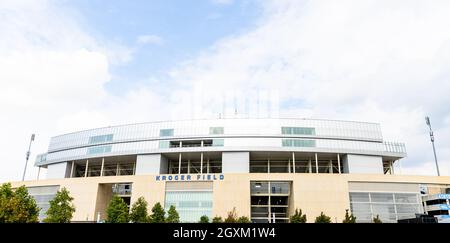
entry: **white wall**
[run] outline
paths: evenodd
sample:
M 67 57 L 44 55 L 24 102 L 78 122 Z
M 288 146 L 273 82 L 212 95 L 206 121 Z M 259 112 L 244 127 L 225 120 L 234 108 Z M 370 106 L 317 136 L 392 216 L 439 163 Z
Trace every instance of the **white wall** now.
M 160 173 L 161 165 L 161 154 L 151 154 L 147 155 L 139 155 L 137 156 L 136 165 L 136 175 L 143 175 L 158 174 Z
M 380 156 L 373 156 L 361 155 L 347 154 L 349 155 L 344 156 L 342 161 L 344 169 L 344 173 L 351 173 L 356 174 L 354 173 L 376 174 L 383 174 L 383 170 L 382 157 Z
M 47 166 L 47 170 L 46 179 L 60 179 L 64 178 L 69 177 L 71 167 L 71 163 L 66 162 L 62 162 L 64 163 L 51 164 Z
M 223 152 L 222 155 L 222 172 L 225 173 L 249 173 L 249 152 Z

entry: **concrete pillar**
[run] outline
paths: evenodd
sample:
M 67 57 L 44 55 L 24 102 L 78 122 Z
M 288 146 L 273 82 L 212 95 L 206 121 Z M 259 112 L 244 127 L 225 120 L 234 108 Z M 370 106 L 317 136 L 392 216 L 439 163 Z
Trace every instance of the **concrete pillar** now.
M 119 166 L 119 162 L 117 162 L 116 172 L 116 176 L 119 176 L 120 174 Z
M 207 174 L 209 174 L 210 165 L 209 164 L 209 159 L 208 157 L 207 164 Z
M 72 161 L 71 169 L 70 173 L 69 178 L 72 178 L 73 177 L 74 165 L 74 161 Z
M 104 156 L 102 159 L 101 169 L 100 176 L 103 176 L 104 174 Z
M 309 173 L 312 173 L 312 164 L 311 159 L 309 159 L 308 164 Z
M 86 160 L 85 174 L 84 178 L 85 176 L 86 178 L 88 174 L 88 170 L 89 160 Z
M 341 155 L 337 154 L 338 167 L 338 171 L 340 175 L 341 173 L 341 167 L 340 156 Z
M 201 152 L 200 162 L 201 168 L 200 169 L 200 173 L 203 174 L 203 152 Z M 203 145 L 203 140 L 202 142 L 202 147 Z
M 38 169 L 37 180 L 39 180 L 40 172 L 41 166 L 38 166 Z
M 295 158 L 295 154 L 296 153 L 292 152 L 292 156 L 293 166 L 293 173 L 296 173 L 296 167 Z
M 182 157 L 181 159 L 181 153 L 179 153 L 179 163 L 178 170 L 179 170 L 178 174 L 181 174 L 181 161 Z M 181 145 L 181 142 L 180 143 Z
M 315 159 L 316 169 L 316 173 L 320 173 L 317 171 L 319 171 L 318 162 L 318 156 L 316 152 L 315 154 Z
M 188 163 L 187 173 L 190 174 L 190 160 L 189 158 Z
M 330 160 L 329 167 L 329 173 L 333 173 L 332 160 Z
M 270 157 L 268 160 L 268 172 L 266 173 L 270 173 Z

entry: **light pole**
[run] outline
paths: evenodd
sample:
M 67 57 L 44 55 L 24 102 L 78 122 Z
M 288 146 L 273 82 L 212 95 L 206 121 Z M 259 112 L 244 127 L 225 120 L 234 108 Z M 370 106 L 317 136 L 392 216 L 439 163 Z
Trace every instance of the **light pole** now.
M 24 181 L 25 176 L 26 172 L 27 165 L 30 154 L 31 145 L 35 138 L 35 134 L 32 134 L 31 137 L 29 145 L 29 148 L 26 154 L 26 161 L 23 173 L 22 181 Z
M 426 123 L 428 126 L 430 130 L 430 137 L 432 145 L 434 156 L 437 172 L 438 176 L 440 176 L 440 174 L 437 158 L 435 149 L 434 140 L 434 136 L 431 126 L 430 120 L 428 116 L 426 118 L 425 116 Z

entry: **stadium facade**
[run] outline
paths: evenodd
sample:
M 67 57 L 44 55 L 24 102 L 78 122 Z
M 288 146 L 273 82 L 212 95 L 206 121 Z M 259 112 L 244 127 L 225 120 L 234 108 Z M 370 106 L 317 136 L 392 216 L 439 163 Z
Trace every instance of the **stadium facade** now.
M 76 208 L 73 221 L 100 221 L 105 219 L 105 209 L 113 194 L 119 195 L 130 205 L 142 196 L 152 205 L 159 201 L 166 209 L 175 204 L 183 222 L 197 222 L 202 215 L 224 217 L 234 208 L 239 216 L 247 216 L 254 222 L 288 222 L 296 208 L 302 209 L 311 223 L 322 212 L 331 217 L 333 222 L 341 222 L 347 209 L 351 210 L 359 222 L 370 222 L 377 215 L 385 222 L 395 222 L 399 219 L 412 218 L 419 213 L 427 213 L 439 208 L 436 214 L 447 216 L 450 208 L 439 206 L 449 199 L 450 177 L 396 175 L 394 165 L 407 155 L 404 143 L 383 141 L 380 124 L 363 122 L 308 119 L 211 119 L 155 122 L 99 128 L 52 137 L 47 153 L 37 155 L 35 166 L 47 169 L 46 179 L 13 183 L 14 187 L 25 184 L 42 209 L 40 217 L 44 217 L 49 201 L 60 187 L 66 187 L 73 197 Z M 425 204 L 436 197 L 441 200 L 436 207 Z

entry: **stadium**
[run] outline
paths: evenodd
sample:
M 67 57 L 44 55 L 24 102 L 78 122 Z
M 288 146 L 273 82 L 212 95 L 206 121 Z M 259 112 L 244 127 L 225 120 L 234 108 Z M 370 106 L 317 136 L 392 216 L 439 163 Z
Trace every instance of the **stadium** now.
M 99 128 L 61 135 L 51 138 L 48 151 L 37 156 L 34 166 L 47 170 L 46 178 L 12 183 L 13 187 L 25 185 L 41 209 L 40 219 L 45 217 L 45 212 L 59 188 L 68 188 L 76 206 L 73 221 L 104 221 L 106 206 L 114 194 L 121 196 L 129 206 L 142 196 L 152 205 L 159 202 L 167 209 L 174 204 L 182 222 L 198 222 L 202 215 L 223 217 L 234 208 L 238 215 L 248 216 L 254 223 L 287 222 L 296 209 L 301 209 L 310 223 L 322 212 L 331 217 L 333 222 L 342 222 L 346 208 L 350 210 L 359 222 L 371 222 L 377 214 L 383 222 L 395 222 L 424 213 L 438 217 L 441 222 L 449 219 L 450 177 L 399 175 L 395 169 L 401 159 L 407 156 L 405 144 L 397 142 L 384 141 L 380 125 L 376 123 L 348 121 L 309 119 L 253 119 L 235 118 L 152 122 Z

